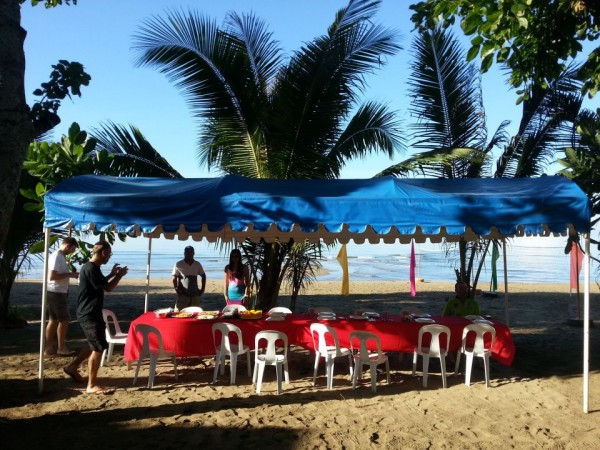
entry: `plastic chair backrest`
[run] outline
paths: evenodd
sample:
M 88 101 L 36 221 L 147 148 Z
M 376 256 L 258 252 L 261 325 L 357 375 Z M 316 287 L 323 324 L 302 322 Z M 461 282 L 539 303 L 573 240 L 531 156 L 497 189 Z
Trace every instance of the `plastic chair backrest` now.
M 431 356 L 438 355 L 442 355 L 442 348 L 440 342 L 440 335 L 445 334 L 446 336 L 446 345 L 444 350 L 444 354 L 448 352 L 450 341 L 450 329 L 444 325 L 434 324 L 429 325 L 425 325 L 419 330 L 417 351 L 420 352 L 422 351 L 422 341 L 425 334 L 431 334 L 431 342 L 429 346 L 429 353 Z
M 310 326 L 311 335 L 313 340 L 313 344 L 315 351 L 319 351 L 323 355 L 328 353 L 326 335 L 331 333 L 335 348 L 336 356 L 340 356 L 340 349 L 339 340 L 336 331 L 332 328 L 324 324 L 320 323 L 312 323 Z M 317 334 L 317 338 L 315 341 L 315 332 Z
M 370 360 L 369 355 L 374 353 L 374 351 L 370 350 L 368 345 L 369 341 L 373 341 L 375 344 L 378 357 L 383 355 L 382 354 L 381 346 L 379 337 L 375 334 L 371 332 L 365 331 L 352 331 L 349 336 L 351 349 L 354 353 L 355 346 L 354 348 L 353 342 L 357 339 L 359 340 L 359 345 L 358 352 L 359 358 L 361 362 L 369 362 Z
M 485 340 L 485 334 L 491 334 L 491 341 L 488 349 L 492 350 L 495 341 L 496 331 L 494 327 L 488 324 L 482 323 L 474 323 L 464 326 L 462 340 L 462 349 L 463 353 L 467 349 L 476 355 L 482 354 L 486 351 Z M 469 333 L 475 333 L 476 335 L 472 349 L 466 347 Z
M 203 312 L 203 308 L 196 306 L 188 306 L 190 307 L 186 307 L 180 310 L 180 312 L 194 313 L 198 313 Z
M 222 312 L 225 313 L 229 312 L 233 312 L 237 310 L 238 312 L 242 311 L 246 311 L 246 308 L 242 305 L 227 305 L 223 308 Z
M 163 346 L 162 337 L 159 330 L 152 326 L 145 324 L 138 324 L 135 329 L 136 333 L 141 333 L 143 338 L 142 349 L 140 350 L 139 357 L 140 359 L 147 358 L 151 357 L 150 339 L 150 335 L 155 334 L 157 339 L 157 348 L 160 353 L 164 352 L 163 351 Z
M 273 307 L 267 312 L 272 313 L 280 313 L 291 314 L 292 312 L 289 308 L 283 307 Z
M 102 309 L 103 319 L 104 319 L 107 335 L 107 337 L 111 338 L 115 338 L 116 335 L 123 334 L 121 330 L 120 325 L 118 321 L 114 312 L 110 310 L 106 309 Z M 113 333 L 110 325 L 110 321 L 112 321 L 115 332 Z
M 213 340 L 216 348 L 220 345 L 222 349 L 225 349 L 226 351 L 231 353 L 232 349 L 231 346 L 231 342 L 229 336 L 230 333 L 235 333 L 237 337 L 238 343 L 238 348 L 241 349 L 243 348 L 243 342 L 241 329 L 235 325 L 225 322 L 220 323 L 216 323 L 212 325 Z M 218 331 L 221 335 L 220 343 L 218 343 L 217 338 Z
M 372 314 L 379 314 L 378 312 L 371 309 L 358 309 L 354 311 L 353 314 L 359 316 L 359 315 Z
M 263 340 L 267 340 L 266 350 L 265 354 L 260 356 L 262 356 L 266 364 L 273 364 L 277 361 L 276 341 L 283 341 L 284 354 L 287 358 L 288 339 L 286 334 L 282 332 L 274 330 L 264 330 L 256 334 L 255 339 L 255 349 L 264 348 L 259 344 Z

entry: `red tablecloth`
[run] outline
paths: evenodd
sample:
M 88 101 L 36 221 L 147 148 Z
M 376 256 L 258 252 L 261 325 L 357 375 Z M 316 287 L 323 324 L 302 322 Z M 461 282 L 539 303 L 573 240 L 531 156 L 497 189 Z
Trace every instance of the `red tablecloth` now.
M 157 318 L 153 312 L 147 312 L 132 322 L 125 347 L 125 360 L 130 361 L 137 361 L 141 345 L 141 337 L 134 332 L 137 324 L 146 324 L 156 327 L 161 333 L 165 349 L 176 353 L 179 357 L 206 356 L 215 354 L 211 328 L 215 320 L 199 320 L 192 318 Z M 379 336 L 383 351 L 412 353 L 417 342 L 419 330 L 424 324 L 404 321 L 398 316 L 393 316 L 388 320 L 365 321 L 339 317 L 336 321 L 319 321 L 334 328 L 337 332 L 341 346 L 350 347 L 349 335 L 352 330 L 364 330 L 374 332 Z M 292 313 L 283 321 L 268 321 L 264 319 L 253 320 L 241 319 L 226 319 L 241 329 L 244 343 L 253 349 L 255 336 L 260 331 L 270 329 L 285 332 L 290 343 L 313 351 L 313 345 L 309 327 L 311 323 L 317 321 L 316 317 Z M 496 337 L 491 357 L 504 365 L 510 366 L 514 358 L 515 348 L 510 331 L 505 324 L 495 321 Z M 451 329 L 450 351 L 456 351 L 461 345 L 463 327 L 471 322 L 461 317 L 440 317 L 433 317 L 436 323 L 445 325 Z M 151 347 L 157 344 L 151 341 Z

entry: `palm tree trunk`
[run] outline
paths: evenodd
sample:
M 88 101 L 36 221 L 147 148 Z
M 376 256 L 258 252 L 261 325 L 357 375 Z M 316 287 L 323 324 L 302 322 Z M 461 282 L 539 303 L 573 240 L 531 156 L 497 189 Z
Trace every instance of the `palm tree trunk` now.
M 285 255 L 281 244 L 276 243 L 265 244 L 263 264 L 262 271 L 262 276 L 260 280 L 258 294 L 258 304 L 260 309 L 267 311 L 276 305 L 280 287 L 280 275 L 283 259 L 282 254 Z

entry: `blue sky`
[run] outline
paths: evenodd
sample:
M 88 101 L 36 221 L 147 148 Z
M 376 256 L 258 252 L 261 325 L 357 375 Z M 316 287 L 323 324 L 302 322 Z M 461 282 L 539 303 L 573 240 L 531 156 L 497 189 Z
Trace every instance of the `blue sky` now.
M 316 36 L 325 33 L 337 10 L 347 4 L 346 0 L 221 0 L 217 1 L 191 0 L 80 0 L 76 6 L 63 6 L 48 10 L 41 6 L 33 7 L 27 2 L 22 5 L 22 25 L 27 31 L 25 46 L 27 64 L 26 73 L 26 91 L 30 104 L 34 99 L 31 92 L 47 79 L 53 65 L 60 59 L 81 62 L 92 77 L 91 85 L 84 88 L 82 97 L 64 101 L 59 112 L 63 122 L 54 130 L 54 139 L 58 140 L 74 120 L 87 130 L 109 120 L 119 124 L 131 124 L 137 126 L 160 153 L 185 177 L 206 177 L 221 176 L 219 172 L 199 167 L 196 157 L 196 138 L 198 129 L 180 93 L 155 69 L 135 67 L 131 48 L 133 35 L 144 19 L 165 13 L 169 8 L 197 9 L 221 24 L 227 11 L 252 12 L 265 20 L 283 48 L 288 54 Z M 408 5 L 412 2 L 404 0 L 384 0 L 375 21 L 400 32 L 403 50 L 389 60 L 387 65 L 367 78 L 368 85 L 363 98 L 386 102 L 397 111 L 405 124 L 409 122 L 405 80 L 408 76 L 409 50 L 413 36 Z M 490 136 L 504 119 L 512 120 L 512 131 L 517 127 L 521 108 L 515 105 L 516 94 L 506 86 L 504 73 L 495 68 L 483 76 L 483 94 Z M 342 178 L 368 178 L 390 165 L 407 157 L 411 153 L 397 154 L 393 161 L 381 156 L 352 162 L 342 171 Z M 129 246 L 145 250 L 147 243 L 143 239 Z M 378 253 L 388 246 L 361 246 Z M 186 243 L 166 243 L 172 249 L 182 249 Z M 589 106 L 597 107 L 599 103 L 595 100 Z M 403 251 L 409 252 L 409 246 L 403 246 Z
M 266 21 L 283 48 L 288 54 L 316 36 L 325 32 L 335 13 L 347 1 L 337 0 L 268 0 L 240 1 L 236 0 L 200 1 L 80 0 L 77 6 L 64 6 L 49 10 L 24 4 L 22 8 L 22 24 L 28 33 L 25 46 L 27 59 L 26 86 L 29 102 L 33 101 L 32 91 L 48 78 L 52 65 L 61 59 L 81 62 L 92 77 L 91 85 L 83 89 L 83 97 L 64 101 L 59 112 L 63 122 L 53 131 L 55 140 L 65 133 L 74 120 L 87 130 L 109 120 L 121 124 L 132 124 L 140 128 L 152 144 L 186 177 L 203 177 L 220 176 L 219 172 L 198 166 L 196 155 L 196 138 L 198 129 L 181 94 L 155 69 L 134 67 L 132 36 L 145 18 L 166 13 L 169 8 L 195 8 L 222 24 L 226 11 L 253 12 Z M 368 86 L 363 98 L 381 100 L 397 110 L 405 125 L 409 122 L 405 80 L 408 75 L 409 49 L 413 35 L 408 1 L 384 0 L 376 18 L 377 22 L 399 31 L 404 50 L 388 60 L 387 65 L 367 78 Z M 518 119 L 521 110 L 515 104 L 515 94 L 510 92 L 499 71 L 495 70 L 483 77 L 484 96 L 490 135 L 504 119 Z M 368 178 L 409 154 L 396 154 L 394 161 L 382 156 L 351 162 L 342 173 L 342 178 Z

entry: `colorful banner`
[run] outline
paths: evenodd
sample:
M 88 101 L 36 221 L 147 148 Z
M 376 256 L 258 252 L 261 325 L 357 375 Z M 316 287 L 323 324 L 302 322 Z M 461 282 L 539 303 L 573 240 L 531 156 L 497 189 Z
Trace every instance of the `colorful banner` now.
M 346 244 L 343 244 L 337 256 L 337 259 L 342 268 L 343 272 L 342 286 L 341 291 L 341 295 L 345 296 L 349 295 L 349 284 L 348 263 L 348 259 L 347 255 Z
M 584 255 L 577 242 L 573 242 L 572 247 L 570 253 L 570 288 L 579 291 L 579 276 L 583 262 Z
M 409 275 L 410 279 L 411 295 L 413 298 L 416 294 L 416 290 L 415 271 L 416 264 L 414 246 L 414 241 L 411 241 L 411 245 L 410 266 L 410 273 Z

